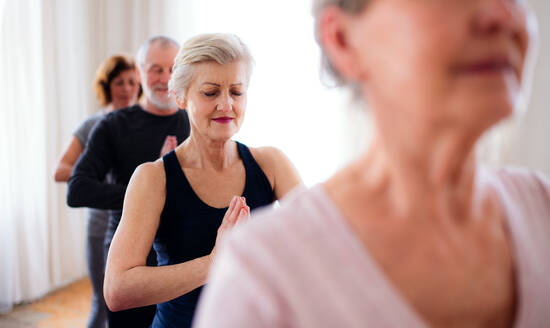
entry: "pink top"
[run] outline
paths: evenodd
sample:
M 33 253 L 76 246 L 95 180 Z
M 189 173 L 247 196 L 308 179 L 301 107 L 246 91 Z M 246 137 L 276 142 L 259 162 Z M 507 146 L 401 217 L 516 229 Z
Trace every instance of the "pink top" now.
M 194 327 L 307 327 L 427 327 L 425 323 L 385 276 L 346 222 L 321 185 L 296 191 L 283 202 L 281 208 L 256 213 L 252 222 L 236 229 L 227 240 L 200 301 Z M 519 301 L 515 327 L 550 327 L 550 183 L 541 176 L 525 170 L 507 170 L 491 171 L 483 169 L 484 174 L 495 184 L 504 200 L 516 258 Z

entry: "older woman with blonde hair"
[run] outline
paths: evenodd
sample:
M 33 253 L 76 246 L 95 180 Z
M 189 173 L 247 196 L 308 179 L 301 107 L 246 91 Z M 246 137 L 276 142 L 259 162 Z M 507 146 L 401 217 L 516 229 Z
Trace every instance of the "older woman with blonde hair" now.
M 428 0 L 314 0 L 314 13 L 318 39 L 330 69 L 340 81 L 354 88 L 370 109 L 374 123 L 374 140 L 367 151 L 324 183 L 296 193 L 278 209 L 262 213 L 227 238 L 202 299 L 197 316 L 197 327 L 454 327 L 546 327 L 550 321 L 550 182 L 540 174 L 523 169 L 489 169 L 478 162 L 475 149 L 480 137 L 493 126 L 511 116 L 517 108 L 526 74 L 524 69 L 530 43 L 530 13 L 523 1 L 499 0 Z
M 108 256 L 105 283 L 105 295 L 108 307 L 114 311 L 153 304 L 158 304 L 152 327 L 190 327 L 196 304 L 216 251 L 224 234 L 236 224 L 247 220 L 250 210 L 271 204 L 301 182 L 297 172 L 283 153 L 272 147 L 250 148 L 231 139 L 243 123 L 246 108 L 247 92 L 252 66 L 252 58 L 247 47 L 235 35 L 219 34 L 208 34 L 195 37 L 184 44 L 176 57 L 169 85 L 180 108 L 186 108 L 191 126 L 190 136 L 173 151 L 154 162 L 140 165 L 134 173 L 126 193 L 121 221 L 113 240 Z M 146 267 L 145 262 L 152 244 L 158 255 L 158 267 Z

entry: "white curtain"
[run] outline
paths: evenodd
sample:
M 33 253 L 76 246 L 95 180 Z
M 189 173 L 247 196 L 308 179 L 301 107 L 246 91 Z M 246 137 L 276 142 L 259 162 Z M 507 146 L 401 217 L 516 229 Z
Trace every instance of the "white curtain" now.
M 189 12 L 187 1 L 81 0 L 1 0 L 0 5 L 0 97 L 2 101 L 0 127 L 0 273 L 0 313 L 8 312 L 14 304 L 35 299 L 86 274 L 85 255 L 85 221 L 84 210 L 69 209 L 65 204 L 66 185 L 53 183 L 53 171 L 75 128 L 90 114 L 97 110 L 91 84 L 97 65 L 111 55 L 120 52 L 134 54 L 139 44 L 152 35 L 165 34 L 181 39 L 194 33 L 189 28 L 193 20 L 181 20 L 177 13 Z
M 91 86 L 96 67 L 108 56 L 120 52 L 132 54 L 147 37 L 158 34 L 169 35 L 182 42 L 192 35 L 207 32 L 230 32 L 239 35 L 250 47 L 257 63 L 250 86 L 247 117 L 242 130 L 236 138 L 252 146 L 273 145 L 283 150 L 295 164 L 307 184 L 311 185 L 326 178 L 347 160 L 355 156 L 368 142 L 369 129 L 361 110 L 349 105 L 349 97 L 341 90 L 328 90 L 320 83 L 318 72 L 319 52 L 313 38 L 312 20 L 309 12 L 310 1 L 204 0 L 78 0 L 0 0 L 0 136 L 0 312 L 6 312 L 16 303 L 35 299 L 56 288 L 85 275 L 84 244 L 84 210 L 69 209 L 65 203 L 66 185 L 53 183 L 53 170 L 73 131 L 83 119 L 97 109 Z M 550 148 L 546 145 L 550 137 L 547 86 L 550 82 L 550 20 L 550 4 L 545 0 L 533 0 L 532 5 L 539 16 L 541 48 L 528 113 L 518 120 L 515 136 L 505 143 L 499 135 L 491 145 L 492 161 L 521 164 L 550 173 Z
M 9 310 L 13 301 L 19 301 L 27 297 L 35 297 L 48 291 L 53 280 L 50 262 L 54 253 L 47 250 L 51 247 L 51 237 L 50 213 L 52 209 L 50 201 L 51 187 L 47 164 L 47 117 L 44 107 L 44 74 L 42 57 L 44 41 L 41 34 L 42 12 L 42 5 L 39 1 L 3 2 L 1 10 L 0 75 L 0 99 L 2 99 L 2 119 L 0 123 L 0 140 L 2 157 L 0 175 L 2 183 L 1 196 L 1 227 L 0 231 L 2 272 L 0 280 L 0 311 Z

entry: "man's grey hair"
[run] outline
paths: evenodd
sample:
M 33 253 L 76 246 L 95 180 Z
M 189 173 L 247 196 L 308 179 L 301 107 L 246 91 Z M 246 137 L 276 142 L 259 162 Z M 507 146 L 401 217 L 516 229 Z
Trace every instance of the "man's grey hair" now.
M 150 38 L 143 43 L 139 48 L 136 54 L 136 62 L 138 67 L 142 68 L 146 61 L 148 52 L 150 48 L 153 44 L 159 43 L 162 48 L 172 45 L 179 49 L 180 46 L 178 42 L 171 38 L 164 36 L 160 35 L 156 36 Z

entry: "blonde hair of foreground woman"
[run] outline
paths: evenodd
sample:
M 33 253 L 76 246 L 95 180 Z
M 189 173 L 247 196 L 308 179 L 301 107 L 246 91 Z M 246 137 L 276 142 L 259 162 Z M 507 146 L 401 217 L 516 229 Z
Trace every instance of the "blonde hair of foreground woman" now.
M 370 108 L 375 129 L 372 144 L 367 151 L 324 183 L 296 193 L 276 210 L 254 215 L 252 222 L 230 235 L 218 259 L 199 307 L 196 327 L 484 327 L 540 327 L 550 322 L 550 313 L 545 307 L 550 301 L 550 182 L 536 172 L 507 168 L 492 170 L 480 165 L 475 154 L 475 145 L 484 133 L 513 114 L 521 97 L 530 40 L 530 12 L 523 1 L 499 0 L 458 0 L 420 1 L 400 0 L 342 1 L 314 1 L 316 33 L 327 62 L 342 83 L 356 88 Z

